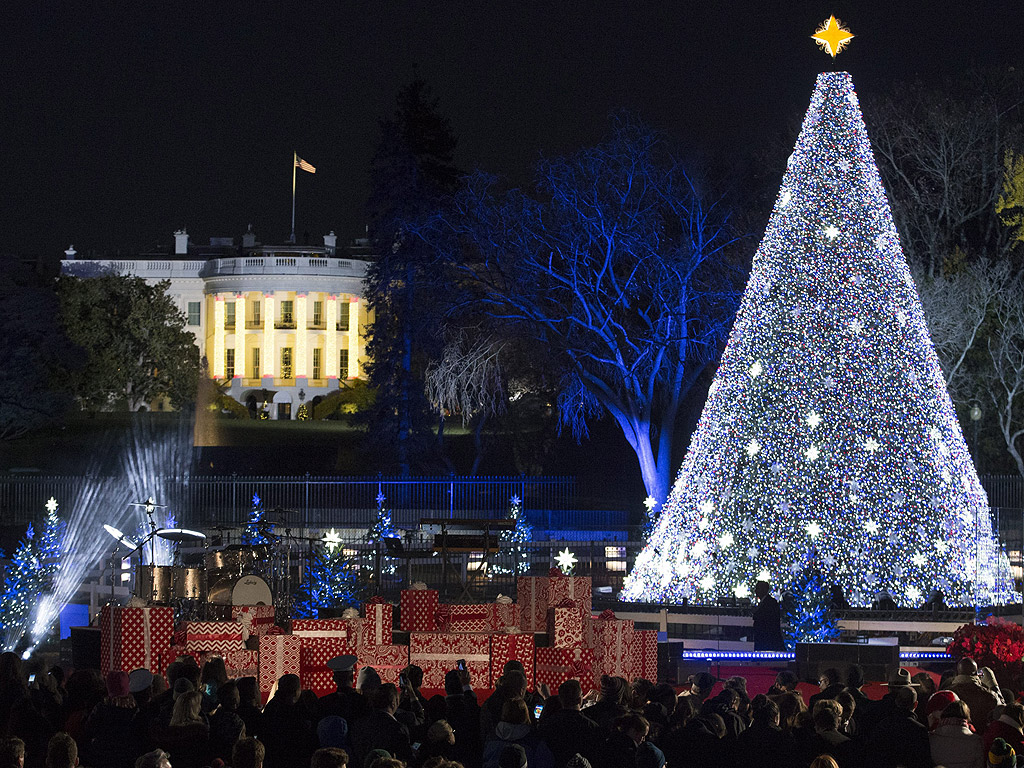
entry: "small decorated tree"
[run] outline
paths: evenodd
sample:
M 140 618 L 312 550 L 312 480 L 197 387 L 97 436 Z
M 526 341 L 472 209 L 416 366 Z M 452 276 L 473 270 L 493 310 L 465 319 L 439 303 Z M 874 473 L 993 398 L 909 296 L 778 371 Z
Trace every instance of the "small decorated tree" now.
M 387 538 L 393 538 L 398 535 L 393 526 L 391 510 L 386 505 L 386 498 L 382 492 L 378 492 L 375 500 L 377 504 L 377 511 L 375 520 L 367 533 L 366 540 L 373 545 L 373 549 L 365 554 L 363 558 L 363 566 L 371 571 L 375 570 L 378 556 L 381 574 L 392 574 L 396 572 L 396 564 L 386 556 L 382 541 Z
M 52 589 L 60 566 L 61 556 L 61 550 L 66 529 L 66 523 L 57 515 L 58 503 L 52 496 L 46 503 L 47 514 L 44 520 L 43 528 L 38 548 L 38 555 L 41 562 L 41 583 Z
M 832 641 L 839 636 L 839 626 L 831 611 L 831 595 L 822 572 L 813 565 L 807 565 L 790 584 L 789 591 L 792 597 L 792 601 L 784 601 L 785 612 L 783 617 L 790 627 L 784 632 L 787 648 L 792 650 L 796 643 L 819 643 Z
M 14 651 L 27 629 L 33 610 L 39 599 L 42 588 L 41 569 L 34 529 L 31 523 L 27 528 L 26 533 L 12 557 L 6 570 L 3 582 L 3 593 L 0 597 L 0 626 L 4 651 Z
M 242 537 L 242 543 L 250 546 L 254 545 L 265 544 L 269 541 L 266 534 L 272 526 L 264 522 L 265 512 L 262 502 L 258 494 L 254 493 L 252 499 L 252 505 L 249 516 L 248 521 L 244 527 Z
M 322 542 L 314 546 L 302 581 L 296 591 L 293 611 L 296 618 L 321 618 L 324 611 L 331 611 L 345 607 L 358 607 L 361 588 L 357 570 L 352 562 L 346 555 L 336 534 L 332 531 Z
M 512 573 L 519 575 L 527 573 L 530 567 L 531 555 L 529 545 L 533 539 L 533 529 L 522 510 L 522 501 L 518 495 L 513 495 L 510 500 L 509 519 L 515 522 L 515 527 L 502 533 L 501 537 L 502 549 L 510 552 L 511 556 L 510 568 L 502 564 L 496 565 L 491 569 L 493 573 L 504 574 Z

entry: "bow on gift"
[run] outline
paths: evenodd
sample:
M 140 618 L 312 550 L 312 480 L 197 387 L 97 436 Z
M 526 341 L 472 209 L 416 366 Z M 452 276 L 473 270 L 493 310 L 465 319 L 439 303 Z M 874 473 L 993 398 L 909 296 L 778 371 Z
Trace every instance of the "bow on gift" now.
M 566 597 L 556 606 L 553 607 L 560 608 L 577 608 L 581 606 L 575 601 L 567 597 Z M 614 618 L 614 615 L 611 617 Z
M 342 619 L 347 620 L 359 618 L 358 610 L 351 607 L 347 607 L 342 613 Z
M 512 598 L 499 593 L 497 596 L 496 601 L 497 604 L 504 605 L 512 604 L 513 602 Z
M 599 620 L 615 620 L 615 615 L 613 609 L 605 609 L 598 617 Z
M 549 571 L 549 577 L 551 578 L 560 577 L 564 577 L 565 575 L 559 568 L 553 567 Z
M 439 605 L 435 612 L 435 621 L 439 624 L 447 625 L 450 621 L 451 615 L 451 605 Z
M 367 601 L 367 605 L 378 605 L 386 603 L 385 599 L 380 595 L 376 595 L 372 597 Z
M 422 581 L 418 581 L 413 583 L 410 587 L 411 590 L 421 591 L 427 589 L 427 585 Z
M 582 659 L 572 659 L 567 665 L 567 671 L 570 677 L 580 677 L 592 671 L 592 666 L 588 664 Z
M 275 624 L 271 626 L 268 630 L 266 634 L 271 635 L 285 635 L 284 629 L 280 626 Z

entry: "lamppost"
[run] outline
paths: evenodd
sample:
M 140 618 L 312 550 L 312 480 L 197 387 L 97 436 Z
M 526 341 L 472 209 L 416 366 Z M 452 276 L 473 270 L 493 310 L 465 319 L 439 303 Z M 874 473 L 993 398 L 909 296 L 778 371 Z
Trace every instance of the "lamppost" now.
M 980 476 L 978 435 L 979 431 L 980 421 L 982 419 L 983 413 L 978 403 L 973 403 L 969 412 L 970 419 L 973 423 L 973 449 L 974 455 L 973 457 L 976 470 Z

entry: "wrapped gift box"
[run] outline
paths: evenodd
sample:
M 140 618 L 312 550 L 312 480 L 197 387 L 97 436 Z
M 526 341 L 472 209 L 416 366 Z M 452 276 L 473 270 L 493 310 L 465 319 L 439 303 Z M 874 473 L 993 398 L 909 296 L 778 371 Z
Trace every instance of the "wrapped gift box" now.
M 551 646 L 559 648 L 573 648 L 582 646 L 584 641 L 584 613 L 578 606 L 570 601 L 566 600 L 559 606 L 548 609 L 548 616 L 547 629 Z
M 631 664 L 629 680 L 641 678 L 654 682 L 658 682 L 657 653 L 657 630 L 635 630 L 631 653 Z
M 556 569 L 552 569 L 552 574 L 549 579 L 548 590 L 548 606 L 558 606 L 566 600 L 572 601 L 582 609 L 585 615 L 589 616 L 592 610 L 592 581 L 590 577 L 566 576 Z
M 389 645 L 370 647 L 364 645 L 360 647 L 357 654 L 358 660 L 357 667 L 370 666 L 380 675 L 382 682 L 398 685 L 400 672 L 409 665 L 409 646 L 401 645 Z
M 173 609 L 169 607 L 126 607 L 107 605 L 102 608 L 100 619 L 101 656 L 100 660 L 101 672 L 104 676 L 112 670 L 130 671 L 137 668 L 145 668 L 154 673 L 160 673 L 163 659 L 171 648 L 174 625 Z
M 420 589 L 401 590 L 400 599 L 400 630 L 407 632 L 436 632 L 435 616 L 438 608 L 438 592 L 434 590 Z
M 345 639 L 334 637 L 300 637 L 300 677 L 303 689 L 313 690 L 318 696 L 333 692 L 336 688 L 333 677 L 333 671 L 327 666 L 327 662 L 336 656 L 354 654 L 355 648 Z
M 477 633 L 486 634 L 491 632 L 493 628 L 493 605 L 487 604 L 466 604 L 462 605 L 443 605 L 439 606 L 436 616 L 437 631 L 444 633 Z
M 503 632 L 509 629 L 520 627 L 520 606 L 514 602 L 505 603 L 499 602 L 489 607 L 492 609 L 492 624 L 491 628 L 493 632 Z
M 258 677 L 259 671 L 258 665 L 259 653 L 257 650 L 236 650 L 225 652 L 220 654 L 224 660 L 227 673 L 229 678 L 254 677 Z
M 535 652 L 535 639 L 533 633 L 501 633 L 491 635 L 491 673 L 489 684 L 491 688 L 495 688 L 506 663 L 511 660 L 517 660 L 523 663 L 528 680 L 533 680 L 534 676 Z
M 307 637 L 333 638 L 342 640 L 355 647 L 358 636 L 358 629 L 361 623 L 362 619 L 292 619 L 292 635 Z
M 585 693 L 595 687 L 594 665 L 595 659 L 594 651 L 587 648 L 576 648 L 572 649 L 547 647 L 536 649 L 536 685 L 546 684 L 552 693 L 557 692 L 559 686 L 568 679 L 578 679 Z
M 291 635 L 267 634 L 259 638 L 259 685 L 263 703 L 266 703 L 278 679 L 285 674 L 301 675 L 301 650 L 302 638 Z
M 465 659 L 473 684 L 480 685 L 490 677 L 490 635 L 443 633 L 411 633 L 410 638 L 409 655 L 410 663 L 420 666 L 424 671 L 423 689 L 444 689 L 444 675 L 450 670 L 456 669 L 458 659 Z
M 547 632 L 548 589 L 550 578 L 546 577 L 521 576 L 517 578 L 517 602 L 519 606 L 520 620 L 520 628 L 525 632 Z
M 275 623 L 275 607 L 271 605 L 256 605 L 254 606 L 231 606 L 231 620 L 242 625 L 243 631 L 243 639 L 247 639 L 251 635 L 265 635 Z
M 589 620 L 586 625 L 584 642 L 586 647 L 595 653 L 595 680 L 599 680 L 603 674 L 623 677 L 628 679 L 632 671 L 632 648 L 635 632 L 633 620 L 616 620 L 612 611 L 606 610 L 598 618 Z
M 365 618 L 360 624 L 358 643 L 369 646 L 392 645 L 393 617 L 393 605 L 378 597 L 374 597 L 365 604 Z
M 237 650 L 245 650 L 243 639 L 243 625 L 233 621 L 222 621 L 194 622 L 188 621 L 180 624 L 174 638 L 176 644 L 183 645 L 190 651 L 216 651 L 222 653 Z
M 191 656 L 196 662 L 201 668 L 203 656 L 203 652 L 190 652 L 182 645 L 171 645 L 161 657 L 160 674 L 166 677 L 168 666 L 182 656 Z

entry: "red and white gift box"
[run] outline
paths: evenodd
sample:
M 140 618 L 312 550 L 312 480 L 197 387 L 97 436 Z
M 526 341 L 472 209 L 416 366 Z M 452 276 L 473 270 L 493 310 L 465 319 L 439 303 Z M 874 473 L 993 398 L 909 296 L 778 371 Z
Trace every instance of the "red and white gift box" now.
M 631 664 L 629 680 L 640 678 L 656 683 L 658 679 L 658 665 L 657 630 L 635 630 L 631 653 Z
M 563 648 L 544 647 L 536 649 L 536 685 L 546 684 L 551 691 L 555 692 L 562 683 L 570 679 L 578 679 L 584 692 L 591 690 L 595 683 L 594 667 L 595 663 L 595 655 L 593 650 L 579 647 L 571 649 Z
M 633 620 L 617 620 L 611 610 L 605 610 L 600 616 L 587 622 L 584 641 L 587 648 L 593 650 L 595 657 L 595 680 L 599 680 L 601 675 L 621 676 L 628 679 L 632 670 L 632 648 L 635 632 Z
M 477 684 L 490 678 L 490 635 L 444 633 L 411 633 L 410 638 L 409 655 L 410 663 L 417 665 L 424 670 L 423 688 L 432 689 L 443 689 L 445 673 L 456 668 L 458 659 L 464 659 L 472 681 Z
M 547 612 L 549 604 L 549 577 L 519 576 L 517 580 L 517 602 L 520 607 L 520 629 L 526 632 L 547 632 Z
M 535 661 L 535 639 L 533 633 L 503 633 L 491 635 L 491 674 L 489 683 L 490 687 L 495 688 L 507 661 L 516 660 L 521 661 L 526 671 L 528 681 L 532 679 Z
M 561 605 L 565 600 L 570 600 L 582 609 L 585 615 L 589 616 L 592 610 L 592 582 L 591 577 L 572 576 L 565 575 L 557 569 L 551 569 L 548 587 L 548 607 Z
M 493 605 L 487 604 L 464 604 L 460 605 L 439 605 L 436 616 L 437 631 L 451 633 L 490 633 L 493 628 Z
M 420 589 L 401 590 L 400 599 L 400 630 L 408 632 L 432 632 L 437 630 L 435 616 L 438 609 L 439 594 L 436 590 Z
M 262 700 L 265 705 L 278 679 L 286 674 L 292 674 L 301 675 L 301 650 L 302 638 L 291 635 L 275 634 L 261 635 L 259 641 L 259 684 Z
M 564 600 L 561 605 L 549 608 L 547 626 L 551 646 L 559 648 L 573 648 L 582 646 L 584 641 L 584 613 L 578 605 L 569 600 Z
M 520 606 L 512 601 L 505 603 L 500 601 L 490 606 L 492 613 L 492 630 L 495 632 L 503 632 L 509 629 L 520 627 Z
M 361 646 L 357 654 L 358 660 L 357 667 L 370 666 L 377 672 L 384 683 L 392 683 L 398 686 L 400 672 L 409 665 L 409 646 L 401 645 L 384 645 L 375 647 Z
M 173 609 L 169 607 L 126 607 L 107 605 L 102 608 L 100 622 L 101 656 L 100 660 L 101 672 L 104 676 L 114 669 L 128 671 L 144 667 L 154 673 L 160 673 L 163 658 L 171 648 L 174 629 Z
M 237 622 L 228 621 L 193 622 L 189 621 L 180 624 L 174 636 L 175 643 L 183 645 L 190 651 L 216 651 L 222 653 L 235 650 L 244 650 L 243 635 L 243 625 Z
M 312 638 L 330 638 L 339 639 L 349 644 L 354 648 L 358 638 L 358 628 L 362 620 L 358 619 L 293 619 L 291 624 L 293 635 Z M 354 653 L 354 651 L 347 651 L 347 653 Z
M 257 677 L 259 673 L 259 652 L 255 650 L 236 650 L 222 653 L 227 672 L 228 678 Z
M 242 625 L 243 631 L 243 640 L 249 636 L 266 634 L 275 623 L 275 607 L 271 605 L 255 605 L 251 606 L 231 606 L 231 620 Z
M 365 605 L 365 619 L 359 624 L 359 637 L 358 644 L 364 644 L 368 646 L 383 645 L 391 645 L 393 628 L 393 605 L 384 601 L 380 596 L 374 596 Z
M 334 657 L 354 653 L 354 647 L 344 639 L 333 637 L 302 637 L 300 649 L 300 677 L 303 689 L 313 690 L 318 696 L 333 692 L 336 688 L 333 677 L 333 671 L 327 666 L 327 662 Z

